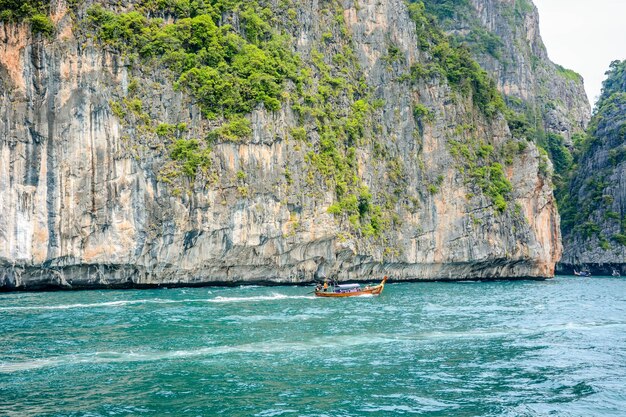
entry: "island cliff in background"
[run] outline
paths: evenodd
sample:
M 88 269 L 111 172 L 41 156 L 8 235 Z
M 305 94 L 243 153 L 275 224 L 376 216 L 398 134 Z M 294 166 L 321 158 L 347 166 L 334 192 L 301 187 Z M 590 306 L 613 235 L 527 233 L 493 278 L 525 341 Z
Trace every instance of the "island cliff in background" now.
M 612 63 L 586 137 L 582 142 L 578 165 L 574 170 L 569 188 L 568 198 L 562 203 L 564 240 L 565 251 L 562 261 L 562 269 L 566 272 L 583 268 L 589 270 L 594 274 L 611 274 L 614 270 L 626 275 L 626 61 Z
M 0 261 L 0 289 L 71 288 L 249 282 L 307 282 L 322 274 L 350 280 L 395 279 L 550 278 L 561 255 L 559 220 L 551 182 L 552 164 L 530 132 L 560 132 L 566 142 L 585 125 L 589 112 L 580 77 L 549 62 L 538 35 L 536 11 L 528 1 L 460 2 L 479 17 L 473 31 L 498 44 L 501 60 L 492 60 L 476 49 L 482 40 L 463 42 L 430 7 L 448 2 L 409 2 L 387 0 L 303 2 L 289 1 L 131 1 L 122 3 L 61 0 L 3 12 L 0 27 Z M 474 57 L 495 77 L 495 84 Z

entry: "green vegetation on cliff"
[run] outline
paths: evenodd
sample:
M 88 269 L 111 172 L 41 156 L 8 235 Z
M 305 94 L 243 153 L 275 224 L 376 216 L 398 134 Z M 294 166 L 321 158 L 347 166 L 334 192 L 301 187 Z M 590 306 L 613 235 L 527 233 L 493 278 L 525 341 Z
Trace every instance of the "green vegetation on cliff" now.
M 498 161 L 503 157 L 495 152 L 493 146 L 474 138 L 471 126 L 468 133 L 462 136 L 466 139 L 458 140 L 449 140 L 450 151 L 452 155 L 459 163 L 458 167 L 464 177 L 467 184 L 475 187 L 490 199 L 496 211 L 501 212 L 505 211 L 508 205 L 507 200 L 512 189 L 512 185 L 505 175 L 503 165 Z M 520 147 L 512 140 L 513 150 L 508 152 L 504 151 L 505 160 L 520 151 Z
M 415 64 L 411 69 L 412 79 L 416 81 L 423 78 L 444 77 L 454 90 L 471 98 L 474 105 L 489 119 L 499 114 L 503 114 L 512 119 L 514 114 L 506 105 L 492 78 L 483 70 L 473 58 L 470 49 L 464 44 L 456 42 L 450 37 L 443 33 L 437 24 L 437 19 L 453 18 L 455 14 L 463 11 L 463 7 L 469 6 L 467 0 L 458 0 L 454 1 L 428 2 L 431 7 L 427 8 L 423 1 L 413 1 L 408 5 L 410 16 L 415 23 L 420 47 L 431 54 L 430 62 L 426 64 Z M 493 146 L 478 140 L 470 134 L 462 135 L 463 128 L 458 133 L 466 138 L 460 141 L 451 140 L 449 144 L 451 153 L 459 162 L 459 168 L 464 175 L 468 184 L 473 184 L 490 199 L 498 213 L 507 209 L 507 199 L 512 187 L 504 173 L 499 153 L 494 152 Z M 420 115 L 425 111 L 417 106 L 414 111 Z M 437 186 L 431 185 L 431 194 Z M 433 11 L 437 17 L 432 16 Z
M 622 61 L 615 60 L 611 63 L 608 71 L 606 72 L 607 78 L 603 83 L 602 92 L 598 104 L 596 114 L 601 113 L 602 108 L 611 97 L 623 97 L 626 92 L 626 60 Z
M 336 201 L 328 211 L 349 221 L 356 231 L 366 236 L 379 236 L 384 225 L 389 223 L 389 215 L 384 215 L 357 173 L 356 149 L 366 143 L 372 128 L 367 122 L 380 104 L 370 98 L 357 62 L 339 9 L 319 47 L 326 49 L 327 44 L 341 45 L 341 51 L 332 55 L 313 50 L 309 61 L 305 62 L 292 52 L 292 41 L 286 31 L 280 29 L 275 11 L 256 2 L 218 0 L 209 2 L 155 1 L 144 0 L 132 11 L 116 13 L 96 4 L 87 10 L 85 33 L 94 34 L 97 40 L 123 53 L 130 62 L 139 61 L 143 64 L 165 66 L 175 76 L 175 86 L 195 98 L 206 118 L 213 120 L 216 126 L 203 141 L 179 139 L 174 141 L 164 122 L 157 129 L 165 139 L 170 138 L 170 157 L 180 164 L 180 172 L 193 179 L 197 173 L 210 167 L 209 151 L 212 143 L 223 141 L 242 141 L 252 133 L 250 122 L 246 116 L 260 105 L 270 111 L 277 111 L 287 101 L 299 118 L 299 125 L 291 130 L 293 138 L 311 148 L 304 157 L 311 170 L 308 177 L 311 189 L 321 184 L 335 191 Z M 279 5 L 288 19 L 294 18 L 289 2 Z M 311 142 L 308 130 L 312 125 L 319 140 Z M 171 178 L 176 172 L 171 170 L 161 178 Z M 124 117 L 126 105 L 117 112 Z M 287 184 L 294 180 L 285 174 Z
M 82 19 L 76 27 L 85 39 L 91 39 L 120 53 L 127 64 L 142 71 L 150 66 L 168 69 L 175 87 L 191 96 L 210 122 L 211 130 L 198 136 L 184 133 L 166 120 L 153 120 L 150 108 L 144 106 L 132 81 L 128 87 L 128 96 L 110 102 L 112 112 L 139 132 L 154 135 L 166 144 L 168 154 L 177 167 L 162 177 L 171 179 L 178 174 L 192 180 L 211 168 L 211 149 L 217 142 L 245 142 L 253 133 L 248 115 L 260 106 L 273 113 L 285 105 L 292 107 L 299 124 L 291 129 L 292 137 L 308 146 L 305 158 L 309 168 L 308 180 L 311 186 L 320 184 L 334 190 L 336 201 L 328 211 L 346 220 L 363 234 L 377 236 L 385 226 L 393 223 L 392 209 L 402 193 L 406 175 L 401 161 L 379 145 L 375 139 L 378 127 L 372 122 L 381 105 L 367 88 L 358 64 L 340 3 L 330 0 L 323 8 L 330 18 L 320 41 L 304 59 L 295 53 L 292 25 L 297 14 L 293 1 L 272 2 L 233 0 L 139 0 L 124 6 L 95 3 L 76 15 Z M 409 77 L 413 81 L 441 79 L 451 87 L 453 95 L 468 98 L 488 121 L 505 114 L 513 131 L 529 130 L 528 125 L 508 109 L 493 80 L 473 58 L 476 45 L 495 56 L 501 43 L 494 35 L 474 25 L 472 42 L 459 42 L 456 37 L 446 35 L 440 27 L 441 22 L 461 16 L 469 19 L 471 6 L 468 0 L 411 1 L 407 5 L 416 29 L 420 48 L 426 57 L 412 66 Z M 505 211 L 510 188 L 503 169 L 505 162 L 500 150 L 485 152 L 487 144 L 461 143 L 468 151 L 456 152 L 467 179 L 492 201 L 497 211 Z M 30 1 L 0 0 L 1 17 L 5 20 L 29 19 L 34 32 L 52 35 L 55 29 L 49 17 L 49 1 Z M 392 192 L 371 193 L 358 174 L 357 153 L 372 146 L 378 155 L 384 157 L 389 177 L 394 183 Z M 417 101 L 412 112 L 418 124 L 433 123 L 435 115 Z M 390 66 L 403 60 L 403 52 L 391 42 L 383 59 Z M 442 182 L 432 179 L 424 184 L 424 191 L 436 195 Z M 452 143 L 453 154 L 458 144 Z
M 0 21 L 17 21 L 40 14 L 47 14 L 49 9 L 50 4 L 49 0 L 0 0 Z
M 381 233 L 392 223 L 392 213 L 381 206 L 390 203 L 385 193 L 379 193 L 379 199 L 375 198 L 358 174 L 357 151 L 369 145 L 374 140 L 373 135 L 372 117 L 379 109 L 382 103 L 371 98 L 371 91 L 367 87 L 352 47 L 352 43 L 339 8 L 337 14 L 330 24 L 322 42 L 311 53 L 307 68 L 302 69 L 304 81 L 294 96 L 293 108 L 302 126 L 291 131 L 295 139 L 303 140 L 310 149 L 306 154 L 305 160 L 311 168 L 307 176 L 307 186 L 312 189 L 317 188 L 320 181 L 329 189 L 334 189 L 336 201 L 328 208 L 328 212 L 350 225 L 353 231 L 367 237 L 381 237 Z M 304 126 L 313 127 L 319 139 L 311 142 L 311 133 Z M 334 54 L 329 53 L 336 48 L 340 51 Z
M 216 141 L 244 141 L 252 132 L 247 115 L 260 106 L 270 111 L 277 111 L 287 102 L 298 115 L 300 125 L 293 129 L 294 137 L 309 143 L 309 126 L 315 126 L 318 140 L 308 145 L 312 148 L 305 156 L 310 167 L 323 178 L 326 186 L 334 188 L 337 200 L 330 210 L 334 214 L 347 217 L 352 225 L 368 234 L 378 235 L 384 221 L 379 218 L 381 209 L 357 175 L 356 153 L 360 146 L 369 146 L 375 128 L 370 121 L 379 106 L 365 87 L 345 24 L 341 5 L 332 1 L 327 5 L 329 13 L 335 13 L 317 49 L 312 51 L 309 62 L 305 62 L 293 52 L 293 42 L 286 27 L 297 15 L 291 1 L 283 1 L 279 5 L 256 1 L 228 0 L 140 0 L 120 11 L 97 3 L 88 7 L 79 26 L 83 35 L 120 52 L 128 63 L 137 67 L 153 65 L 169 68 L 175 87 L 193 97 L 207 119 L 214 120 L 213 128 L 202 140 L 180 137 L 166 120 L 151 121 L 150 109 L 144 108 L 129 86 L 129 96 L 110 103 L 112 112 L 146 132 L 151 132 L 168 143 L 170 158 L 179 164 L 180 173 L 193 179 L 197 173 L 210 168 L 210 149 Z M 508 110 L 493 81 L 472 57 L 470 49 L 444 34 L 421 0 L 408 4 L 410 14 L 415 23 L 421 48 L 429 53 L 430 61 L 411 67 L 412 80 L 442 78 L 458 93 L 471 98 L 474 105 L 489 119 Z M 3 20 L 29 19 L 35 32 L 51 35 L 55 29 L 48 16 L 50 5 L 48 1 L 17 2 L 13 0 L 0 0 Z M 497 169 L 491 169 L 496 160 L 491 160 L 484 167 L 478 164 L 474 177 L 501 211 L 506 193 L 498 184 Z M 435 13 L 438 18 L 449 16 L 466 6 L 467 0 L 453 2 L 441 1 Z M 413 114 L 420 123 L 431 123 L 434 115 L 417 103 Z M 397 190 L 402 188 L 402 166 L 389 160 L 390 177 L 397 179 Z M 385 59 L 390 65 L 403 58 L 398 46 L 390 45 Z M 434 184 L 426 184 L 430 191 L 438 187 Z M 379 200 L 388 210 L 392 205 Z M 397 200 L 389 193 L 385 199 Z
M 145 60 L 155 59 L 172 70 L 177 78 L 177 86 L 186 89 L 197 100 L 208 118 L 225 117 L 249 113 L 261 102 L 270 110 L 277 110 L 280 106 L 285 80 L 297 81 L 298 58 L 291 53 L 285 38 L 277 34 L 265 21 L 269 19 L 270 12 L 251 2 L 217 2 L 193 9 L 181 7 L 185 2 L 145 2 L 144 7 L 132 12 L 118 14 L 94 4 L 88 11 L 88 24 L 99 40 L 127 54 L 136 55 Z M 219 17 L 214 10 L 224 10 L 228 4 L 232 13 L 237 9 L 243 36 L 228 24 L 218 26 Z M 175 11 L 181 18 L 167 24 L 162 18 L 149 18 L 144 15 L 149 10 L 155 12 Z
M 453 46 L 464 48 L 497 78 L 505 95 L 504 99 L 509 108 L 505 112 L 510 130 L 516 138 L 524 138 L 537 144 L 552 162 L 555 171 L 549 171 L 547 162 L 541 161 L 541 170 L 545 177 L 551 176 L 559 202 L 563 201 L 571 174 L 577 149 L 572 146 L 586 121 L 585 97 L 580 74 L 549 61 L 538 36 L 529 38 L 524 35 L 525 29 L 534 30 L 538 22 L 535 8 L 530 0 L 518 0 L 514 2 L 487 0 L 478 4 L 469 0 L 422 0 L 427 13 L 433 15 L 441 27 L 449 34 L 448 41 Z M 576 104 L 581 104 L 581 108 L 576 108 Z M 566 92 L 558 91 L 564 87 Z M 510 71 L 513 65 L 516 71 Z
M 268 25 L 274 18 L 272 11 L 256 2 L 232 1 L 143 0 L 134 5 L 134 9 L 119 14 L 96 4 L 88 8 L 80 29 L 85 35 L 111 47 L 123 54 L 126 60 L 138 68 L 153 66 L 168 68 L 172 75 L 174 86 L 192 96 L 207 119 L 216 120 L 214 129 L 203 140 L 175 138 L 165 127 L 168 123 L 161 123 L 155 126 L 141 109 L 145 129 L 156 131 L 157 135 L 170 143 L 170 157 L 180 164 L 178 172 L 193 180 L 199 171 L 205 172 L 210 166 L 210 147 L 214 141 L 242 141 L 251 134 L 250 122 L 245 116 L 261 105 L 272 112 L 278 110 L 285 99 L 287 81 L 297 86 L 302 82 L 299 76 L 299 59 L 291 50 L 288 38 Z M 133 107 L 133 101 L 125 98 L 121 103 L 112 103 L 112 111 L 123 119 Z M 176 176 L 176 170 L 168 169 L 164 179 Z
M 421 0 L 424 4 L 426 12 L 435 17 L 437 22 L 440 27 L 445 28 L 449 27 L 449 22 L 461 21 L 465 22 L 469 29 L 460 34 L 450 37 L 450 42 L 456 45 L 463 45 L 470 50 L 474 55 L 487 54 L 499 59 L 501 55 L 502 41 L 499 36 L 492 32 L 485 29 L 475 15 L 472 5 L 469 0 Z
M 498 112 L 504 113 L 506 109 L 505 103 L 497 89 L 494 80 L 479 65 L 472 57 L 471 52 L 466 45 L 451 42 L 451 38 L 444 34 L 437 24 L 436 19 L 426 11 L 426 7 L 423 1 L 413 0 L 408 6 L 410 15 L 415 23 L 420 48 L 432 54 L 431 62 L 425 65 L 416 63 L 412 68 L 411 74 L 413 78 L 418 79 L 424 77 L 434 77 L 441 76 L 445 77 L 451 86 L 462 93 L 471 96 L 474 104 L 482 110 L 487 116 L 492 117 Z M 442 5 L 443 10 L 456 10 L 456 4 Z
M 559 64 L 555 65 L 559 74 L 565 78 L 577 82 L 582 82 L 582 78 L 581 75 L 574 71 L 570 69 L 565 68 Z
M 210 151 L 208 148 L 202 149 L 198 140 L 194 139 L 189 140 L 183 139 L 179 139 L 173 144 L 171 152 L 171 156 L 173 160 L 182 162 L 183 172 L 190 177 L 195 178 L 198 169 L 207 169 L 211 166 Z
M 31 23 L 31 29 L 34 34 L 42 34 L 46 36 L 51 36 L 55 30 L 54 24 L 48 15 L 50 7 L 50 0 L 30 0 L 26 1 L 20 0 L 0 0 L 0 22 L 17 22 L 25 20 Z

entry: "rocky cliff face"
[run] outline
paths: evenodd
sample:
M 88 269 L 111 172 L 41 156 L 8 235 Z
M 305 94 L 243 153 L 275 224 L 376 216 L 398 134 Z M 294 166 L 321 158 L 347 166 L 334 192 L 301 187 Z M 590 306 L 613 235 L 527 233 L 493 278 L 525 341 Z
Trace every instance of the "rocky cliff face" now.
M 626 274 L 626 62 L 616 62 L 612 64 L 599 101 L 590 125 L 587 139 L 583 146 L 583 151 L 574 177 L 570 185 L 570 198 L 564 206 L 564 242 L 565 250 L 562 262 L 563 271 L 569 272 L 573 269 L 586 268 L 597 274 L 610 274 L 614 269 Z
M 51 37 L 31 34 L 28 23 L 0 23 L 0 243 L 0 289 L 66 288 L 249 282 L 306 282 L 322 275 L 354 280 L 373 280 L 386 273 L 394 279 L 469 279 L 551 277 L 561 251 L 558 215 L 546 169 L 550 165 L 531 142 L 513 137 L 501 112 L 480 110 L 475 96 L 457 89 L 441 73 L 415 77 L 412 69 L 433 64 L 437 54 L 415 29 L 422 29 L 401 0 L 369 0 L 295 3 L 267 3 L 274 27 L 283 32 L 299 61 L 300 81 L 285 80 L 279 107 L 265 97 L 235 125 L 221 117 L 208 117 L 204 97 L 180 86 L 171 67 L 106 42 L 87 28 L 89 1 L 70 7 L 62 1 L 53 2 L 51 17 L 56 29 Z M 240 34 L 247 30 L 241 12 L 222 10 L 217 21 Z M 519 71 L 512 68 L 500 77 L 500 86 L 529 99 L 535 95 L 506 78 Z M 172 24 L 177 18 L 164 12 L 155 26 Z M 111 9 L 125 14 L 139 7 L 139 2 Z
M 469 44 L 474 56 L 483 68 L 493 75 L 511 107 L 521 112 L 536 129 L 562 136 L 566 146 L 572 147 L 572 136 L 584 133 L 590 117 L 590 107 L 584 88 L 581 76 L 550 61 L 545 47 L 540 36 L 538 11 L 531 0 L 461 0 L 452 2 L 443 0 L 427 0 L 426 4 L 431 12 L 436 14 L 444 27 L 460 41 Z M 450 3 L 454 3 L 453 7 L 445 6 Z

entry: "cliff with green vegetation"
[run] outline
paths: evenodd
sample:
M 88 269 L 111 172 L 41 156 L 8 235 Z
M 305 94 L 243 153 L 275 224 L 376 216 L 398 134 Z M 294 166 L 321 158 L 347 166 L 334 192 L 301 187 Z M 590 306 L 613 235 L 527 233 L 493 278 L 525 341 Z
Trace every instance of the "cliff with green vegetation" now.
M 551 277 L 561 253 L 559 220 L 553 195 L 549 157 L 526 132 L 535 128 L 522 113 L 534 102 L 535 90 L 524 90 L 524 102 L 515 101 L 500 77 L 494 80 L 474 59 L 472 50 L 443 31 L 425 3 L 396 0 L 337 1 L 137 0 L 127 2 L 74 0 L 15 2 L 0 1 L 0 81 L 3 97 L 0 108 L 0 240 L 0 288 L 9 289 L 108 287 L 248 282 L 305 282 L 327 274 L 342 280 L 373 280 L 386 273 L 396 279 L 474 279 Z
M 426 10 L 437 17 L 438 22 L 450 35 L 455 43 L 467 46 L 478 63 L 494 78 L 508 105 L 516 114 L 515 123 L 525 123 L 523 133 L 530 136 L 547 150 L 555 147 L 547 140 L 548 135 L 556 136 L 570 150 L 577 135 L 583 134 L 590 117 L 590 108 L 584 89 L 582 77 L 573 71 L 551 62 L 540 36 L 538 11 L 531 0 L 425 0 Z
M 574 159 L 590 118 L 590 106 L 584 90 L 582 77 L 573 71 L 552 62 L 540 37 L 538 12 L 531 0 L 426 0 L 427 9 L 447 31 L 455 43 L 466 46 L 480 65 L 494 78 L 510 110 L 507 117 L 514 136 L 525 137 L 534 142 L 550 157 L 554 167 L 553 180 L 557 201 L 562 204 L 568 193 L 568 183 L 572 172 Z
M 562 264 L 564 272 L 584 268 L 599 274 L 610 274 L 614 270 L 626 272 L 626 62 L 615 61 L 611 65 L 589 127 L 588 133 L 580 143 L 580 156 L 575 160 L 576 164 L 566 199 L 561 206 L 565 249 Z

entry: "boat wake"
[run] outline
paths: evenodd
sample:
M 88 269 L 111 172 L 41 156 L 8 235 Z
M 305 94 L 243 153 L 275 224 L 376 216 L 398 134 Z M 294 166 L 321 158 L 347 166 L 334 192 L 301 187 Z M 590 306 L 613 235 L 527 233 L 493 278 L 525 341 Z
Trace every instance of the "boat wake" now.
M 77 309 L 100 308 L 125 306 L 129 305 L 150 304 L 165 304 L 185 302 L 196 301 L 194 300 L 174 300 L 152 299 L 143 299 L 141 300 L 122 300 L 106 302 L 96 303 L 65 304 L 63 305 L 44 305 L 22 306 L 16 306 L 0 307 L 0 311 L 21 311 L 44 310 L 60 310 Z
M 214 298 L 204 299 L 150 299 L 128 300 L 123 300 L 95 303 L 84 303 L 74 304 L 52 305 L 14 306 L 0 307 L 0 311 L 29 311 L 52 310 L 86 309 L 97 308 L 120 307 L 126 306 L 148 304 L 169 304 L 192 303 L 232 303 L 262 301 L 268 301 L 292 299 L 315 299 L 315 296 L 294 296 L 276 293 L 268 295 L 244 297 L 225 297 L 219 296 Z
M 215 303 L 236 303 L 241 302 L 264 301 L 284 300 L 289 299 L 314 299 L 317 297 L 311 296 L 296 296 L 288 295 L 277 293 L 273 293 L 269 295 L 254 296 L 246 297 L 223 297 L 219 296 L 212 299 L 205 300 L 208 302 Z

